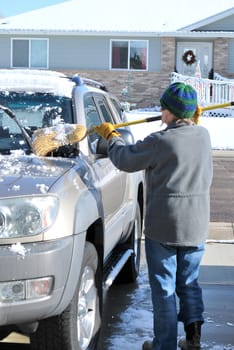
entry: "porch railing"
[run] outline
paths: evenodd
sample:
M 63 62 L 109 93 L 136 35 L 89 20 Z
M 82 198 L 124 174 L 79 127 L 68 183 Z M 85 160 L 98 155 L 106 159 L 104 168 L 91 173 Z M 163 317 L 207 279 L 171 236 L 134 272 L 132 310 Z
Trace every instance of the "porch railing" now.
M 182 75 L 172 71 L 171 76 L 171 83 L 180 81 L 181 82 L 185 82 L 190 85 L 194 87 L 197 92 L 198 96 L 198 101 L 201 106 L 206 106 L 224 103 L 234 101 L 234 80 L 226 79 L 218 74 L 214 74 L 214 80 L 200 78 L 200 77 Z M 209 114 L 214 115 L 218 114 L 224 116 L 234 116 L 234 109 L 229 107 L 228 108 L 224 108 L 217 110 L 210 111 Z

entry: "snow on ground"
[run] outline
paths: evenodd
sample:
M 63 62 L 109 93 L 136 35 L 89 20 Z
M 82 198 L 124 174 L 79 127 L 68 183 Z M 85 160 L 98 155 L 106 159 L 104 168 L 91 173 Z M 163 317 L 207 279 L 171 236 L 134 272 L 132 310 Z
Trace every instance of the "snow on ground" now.
M 208 117 L 202 116 L 200 120 L 200 124 L 209 130 L 212 146 L 213 149 L 234 150 L 234 139 L 233 135 L 234 131 L 234 118 L 230 117 Z M 136 140 L 142 139 L 146 136 L 152 132 L 158 131 L 166 127 L 160 121 L 153 122 L 133 125 L 130 127 L 133 133 Z M 153 111 L 147 110 L 148 111 L 140 110 L 134 110 L 136 111 L 131 111 L 126 114 L 127 119 L 130 121 L 147 118 L 153 116 L 161 114 L 157 111 L 151 110 Z
M 233 135 L 234 129 L 234 118 L 222 118 L 202 117 L 201 120 L 201 125 L 207 128 L 210 134 L 213 149 L 219 149 L 234 150 L 234 139 Z

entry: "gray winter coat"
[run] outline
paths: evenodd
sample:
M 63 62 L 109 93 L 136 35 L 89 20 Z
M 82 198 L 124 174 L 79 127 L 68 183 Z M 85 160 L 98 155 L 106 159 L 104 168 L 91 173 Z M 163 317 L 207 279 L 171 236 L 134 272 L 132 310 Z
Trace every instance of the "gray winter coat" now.
M 146 202 L 145 225 L 145 235 L 154 240 L 167 244 L 171 244 L 181 246 L 194 246 L 203 243 L 207 237 L 210 212 L 210 197 L 209 193 L 212 180 L 213 169 L 212 164 L 211 144 L 208 131 L 203 127 L 195 125 L 188 125 L 185 123 L 173 123 L 162 131 L 153 133 L 146 137 L 143 141 L 139 141 L 133 145 L 125 145 L 123 139 L 114 137 L 109 143 L 109 156 L 115 166 L 121 170 L 128 172 L 132 172 L 145 169 L 146 181 Z

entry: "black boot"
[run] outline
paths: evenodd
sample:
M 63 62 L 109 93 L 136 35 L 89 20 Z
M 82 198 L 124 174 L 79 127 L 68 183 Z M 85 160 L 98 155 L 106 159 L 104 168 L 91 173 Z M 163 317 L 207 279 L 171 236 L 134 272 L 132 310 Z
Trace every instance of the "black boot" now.
M 185 327 L 186 337 L 186 339 L 180 339 L 178 346 L 182 348 L 180 349 L 187 350 L 200 350 L 201 348 L 200 342 L 201 334 L 201 326 L 203 322 L 199 321 L 198 321 L 190 324 Z

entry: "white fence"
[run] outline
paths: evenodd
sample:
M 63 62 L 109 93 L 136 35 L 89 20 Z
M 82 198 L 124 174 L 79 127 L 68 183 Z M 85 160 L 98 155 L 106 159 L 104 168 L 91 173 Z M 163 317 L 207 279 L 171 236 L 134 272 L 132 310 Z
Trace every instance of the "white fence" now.
M 216 73 L 214 75 L 214 80 L 199 78 L 201 77 L 187 76 L 183 75 L 173 72 L 171 75 L 171 83 L 180 81 L 181 82 L 185 82 L 190 85 L 194 87 L 197 92 L 198 96 L 198 101 L 201 106 L 206 106 L 219 104 L 234 101 L 234 80 L 224 78 Z M 212 116 L 221 116 L 225 117 L 230 116 L 234 117 L 234 108 L 229 107 L 205 112 Z

